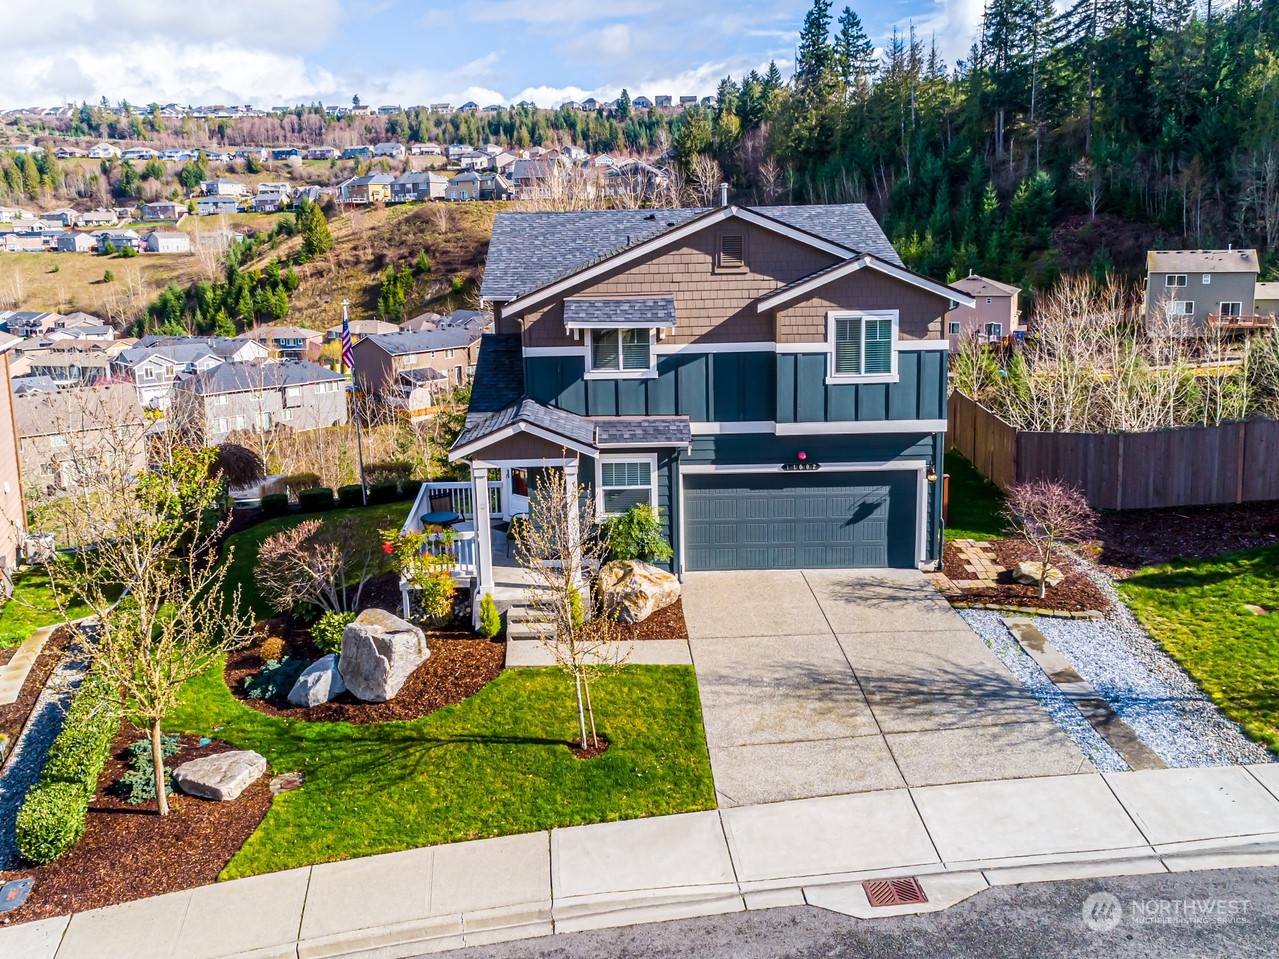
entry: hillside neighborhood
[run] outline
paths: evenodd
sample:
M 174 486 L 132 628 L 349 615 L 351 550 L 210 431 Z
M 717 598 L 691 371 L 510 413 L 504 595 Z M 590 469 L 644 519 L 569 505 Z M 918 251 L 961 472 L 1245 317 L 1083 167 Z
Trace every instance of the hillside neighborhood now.
M 815 0 L 781 56 L 769 16 L 730 40 L 760 65 L 705 88 L 697 70 L 646 69 L 644 89 L 688 87 L 688 95 L 632 95 L 615 68 L 650 31 L 675 49 L 682 11 L 610 12 L 614 24 L 537 52 L 554 83 L 569 49 L 596 86 L 531 86 L 502 105 L 486 90 L 412 73 L 426 104 L 399 106 L 404 73 L 373 84 L 299 37 L 260 41 L 307 75 L 281 91 L 266 68 L 237 83 L 186 78 L 146 107 L 101 94 L 56 106 L 0 108 L 0 464 L 0 957 L 34 959 L 122 956 L 737 955 L 1270 955 L 1279 896 L 1279 184 L 1273 173 L 1279 21 L 1254 4 L 1081 27 L 1082 5 L 1060 13 L 985 3 L 968 59 L 950 67 L 915 27 L 873 40 L 857 12 Z M 363 33 L 423 30 L 379 9 L 342 3 L 344 58 L 371 62 Z M 484 32 L 527 39 L 577 12 L 470 9 Z M 355 76 L 385 104 L 347 96 L 293 93 Z M 199 44 L 246 24 L 234 2 Z M 122 37 L 98 12 L 75 12 L 110 44 Z

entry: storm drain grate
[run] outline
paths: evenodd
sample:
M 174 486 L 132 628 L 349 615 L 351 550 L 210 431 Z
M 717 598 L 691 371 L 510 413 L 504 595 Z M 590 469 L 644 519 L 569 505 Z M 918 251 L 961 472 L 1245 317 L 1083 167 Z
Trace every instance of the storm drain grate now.
M 919 881 L 914 877 L 868 880 L 862 883 L 869 905 L 873 907 L 885 907 L 928 903 L 928 899 Z

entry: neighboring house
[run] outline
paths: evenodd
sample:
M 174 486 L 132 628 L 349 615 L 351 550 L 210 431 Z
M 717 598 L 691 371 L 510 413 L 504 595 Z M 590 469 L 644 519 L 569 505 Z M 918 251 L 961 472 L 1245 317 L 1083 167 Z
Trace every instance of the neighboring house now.
M 1226 329 L 1252 326 L 1256 318 L 1255 291 L 1259 270 L 1257 251 L 1252 249 L 1148 251 L 1144 312 L 1147 323 L 1167 317 L 1180 320 L 1193 330 L 1200 331 L 1212 326 Z
M 137 441 L 145 427 L 143 413 L 133 389 L 129 384 L 111 384 L 95 387 L 84 387 L 55 391 L 31 391 L 11 398 L 19 442 L 19 455 L 24 485 L 32 491 L 49 497 L 80 489 L 82 470 L 124 467 L 136 475 L 146 469 L 145 445 Z
M 238 212 L 240 200 L 234 195 L 214 195 L 195 199 L 197 214 L 201 216 L 225 214 L 232 214 Z
M 92 234 L 84 232 L 67 232 L 57 237 L 57 250 L 61 252 L 94 252 L 97 247 L 97 242 Z
M 58 342 L 51 336 L 41 347 L 21 351 L 23 376 L 41 379 L 61 388 L 93 385 L 113 377 L 112 362 L 112 352 L 101 345 L 65 340 Z
M 420 143 L 413 145 L 410 149 L 410 154 L 414 156 L 441 156 L 443 151 L 438 143 Z
M 278 148 L 271 151 L 272 161 L 286 161 L 294 159 L 302 160 L 303 156 L 303 151 L 298 148 Z
M 442 315 L 432 312 L 428 312 L 412 318 L 400 324 L 399 330 L 404 331 L 413 331 L 432 330 L 437 328 Z
M 481 176 L 472 170 L 468 170 L 451 178 L 445 188 L 445 198 L 451 201 L 466 201 L 479 199 Z
M 449 458 L 470 462 L 476 488 L 487 490 L 489 469 L 501 470 L 503 510 L 526 511 L 528 489 L 546 469 L 564 469 L 570 487 L 587 487 L 601 516 L 619 515 L 637 502 L 652 505 L 675 552 L 670 568 L 679 575 L 691 570 L 935 567 L 941 556 L 942 467 L 946 444 L 948 345 L 942 321 L 952 302 L 973 306 L 971 296 L 907 269 L 864 204 L 496 214 L 481 293 L 495 308 L 496 333 L 483 338 L 466 422 Z M 482 520 L 476 527 L 476 589 L 492 591 L 493 530 Z
M 189 235 L 180 231 L 153 231 L 145 236 L 145 247 L 147 251 L 158 253 L 191 253 L 191 239 Z
M 261 214 L 278 213 L 287 201 L 287 197 L 278 193 L 260 193 L 251 200 L 250 207 L 252 212 Z
M 478 187 L 478 199 L 483 200 L 503 200 L 511 198 L 515 191 L 512 183 L 505 177 L 499 173 L 486 173 L 480 175 Z
M 325 161 L 335 159 L 339 157 L 339 151 L 333 147 L 322 146 L 310 148 L 306 152 L 305 159 L 310 160 L 318 160 Z
M 166 220 L 175 220 L 181 217 L 186 211 L 185 205 L 170 201 L 158 201 L 143 204 L 142 217 L 143 221 Z
M 392 323 L 378 320 L 352 320 L 348 324 L 353 344 L 365 336 L 398 332 L 402 328 Z M 342 334 L 341 324 L 325 329 L 324 337 L 325 343 L 340 339 Z
M 1019 288 L 977 275 L 972 274 L 951 284 L 953 288 L 963 291 L 973 298 L 975 306 L 958 306 L 946 313 L 946 330 L 951 352 L 955 352 L 965 336 L 977 334 L 987 343 L 998 343 L 1016 334 L 1019 329 Z
M 46 238 L 43 232 L 38 231 L 31 233 L 12 233 L 0 235 L 0 239 L 3 243 L 3 249 L 7 252 L 41 253 L 50 249 L 50 243 L 56 244 L 56 237 Z
M 654 98 L 654 106 L 658 108 L 671 108 L 673 105 L 673 98 L 669 95 L 659 95 Z
M 346 148 L 342 151 L 341 159 L 369 159 L 372 155 L 372 147 L 368 145 L 359 145 Z
M 388 141 L 378 143 L 373 145 L 372 152 L 373 156 L 381 157 L 400 158 L 404 158 L 406 154 L 405 146 L 401 143 Z
M 217 178 L 212 180 L 202 181 L 200 185 L 201 190 L 209 197 L 238 197 L 244 195 L 247 191 L 247 186 L 242 182 L 225 178 Z
M 432 405 L 435 396 L 468 382 L 474 370 L 483 323 L 477 328 L 466 323 L 477 318 L 487 322 L 488 315 L 474 311 L 457 311 L 447 329 L 443 317 L 437 329 L 416 331 L 406 330 L 363 337 L 354 347 L 355 382 L 362 393 L 375 396 L 394 405 L 407 406 L 412 412 L 420 412 Z
M 541 160 L 519 160 L 512 167 L 509 179 L 520 196 L 525 197 L 545 195 L 549 190 L 553 179 L 559 171 L 562 161 L 547 159 Z
M 389 174 L 379 173 L 352 178 L 341 185 L 341 198 L 343 202 L 356 204 L 385 203 L 390 201 L 392 194 L 391 188 L 395 178 Z
M 405 173 L 391 183 L 391 202 L 416 202 L 444 198 L 449 178 L 432 172 L 421 171 Z
M 318 350 L 323 340 L 323 334 L 318 331 L 294 326 L 268 325 L 247 331 L 236 338 L 254 341 L 267 349 L 273 358 L 302 360 Z
M 493 159 L 491 155 L 482 151 L 475 151 L 458 156 L 456 161 L 462 170 L 486 170 L 493 167 Z
M 150 148 L 140 147 L 126 150 L 121 155 L 121 159 L 127 161 L 147 161 L 159 158 L 159 152 Z
M 133 381 L 141 405 L 148 408 L 166 409 L 170 403 L 175 382 L 179 376 L 206 371 L 224 363 L 261 362 L 269 356 L 268 348 L 258 343 L 240 338 L 148 336 L 140 339 L 132 346 L 120 352 L 112 362 L 112 373 Z
M 87 152 L 87 157 L 93 159 L 103 159 L 120 158 L 121 154 L 121 150 L 117 147 L 111 144 L 103 142 L 91 147 Z
M 256 191 L 257 195 L 274 194 L 287 198 L 291 196 L 292 190 L 291 184 L 285 181 L 279 181 L 275 182 L 263 182 L 258 184 Z
M 14 336 L 0 334 L 0 410 L 0 569 L 11 572 L 16 568 L 25 529 L 25 514 L 19 454 L 20 445 L 14 406 L 15 402 L 9 369 L 9 352 L 20 341 Z
M 1279 282 L 1259 282 L 1255 285 L 1254 292 L 1256 313 L 1260 316 L 1275 318 L 1279 318 Z M 1276 321 L 1272 318 L 1272 323 Z
M 650 109 L 653 107 L 653 103 L 648 97 L 640 95 L 632 99 L 632 105 L 634 109 Z
M 64 318 L 62 314 L 39 311 L 0 311 L 0 330 L 21 338 L 37 337 L 54 328 L 58 322 Z
M 294 360 L 268 363 L 229 363 L 180 379 L 174 396 L 172 416 L 176 422 L 194 429 L 206 445 L 220 443 L 231 434 L 241 430 L 260 431 L 281 427 L 301 431 L 344 425 L 348 419 L 345 377 L 315 363 Z
M 124 230 L 104 230 L 94 234 L 97 241 L 97 252 L 102 253 L 107 253 L 108 243 L 118 251 L 126 247 L 130 247 L 141 252 L 142 246 L 142 238 L 136 231 L 129 229 Z
M 75 210 L 68 208 L 64 208 L 39 214 L 39 220 L 47 225 L 64 228 L 68 228 L 80 225 L 80 214 Z
M 113 226 L 118 222 L 118 217 L 114 210 L 106 209 L 98 209 L 80 214 L 80 224 L 86 228 L 97 228 Z

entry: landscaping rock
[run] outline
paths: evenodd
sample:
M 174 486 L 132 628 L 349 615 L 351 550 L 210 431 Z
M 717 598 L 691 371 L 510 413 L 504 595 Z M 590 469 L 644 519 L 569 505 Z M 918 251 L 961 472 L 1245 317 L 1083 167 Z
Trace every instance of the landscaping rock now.
M 1041 563 L 1033 561 L 1024 561 L 1018 563 L 1012 571 L 1012 576 L 1017 582 L 1028 585 L 1036 585 L 1040 582 Z M 1061 570 L 1050 564 L 1047 571 L 1046 584 L 1049 588 L 1059 585 L 1064 580 L 1065 576 Z
M 305 669 L 300 675 L 288 696 L 288 701 L 293 705 L 309 707 L 327 702 L 343 692 L 346 688 L 338 667 L 338 658 L 336 654 L 327 654 Z
M 177 767 L 173 772 L 172 777 L 175 787 L 190 795 L 216 801 L 228 801 L 236 799 L 243 791 L 264 774 L 267 768 L 267 760 L 254 750 L 224 752 L 191 760 Z
M 396 696 L 412 672 L 431 655 L 423 631 L 416 626 L 384 610 L 370 609 L 364 611 L 344 630 L 338 670 L 347 690 L 358 699 L 367 702 L 384 702 Z
M 655 612 L 673 604 L 680 598 L 681 588 L 679 581 L 674 575 L 649 564 L 637 560 L 607 563 L 600 572 L 600 589 L 605 615 L 615 615 L 620 622 L 632 624 L 642 622 Z

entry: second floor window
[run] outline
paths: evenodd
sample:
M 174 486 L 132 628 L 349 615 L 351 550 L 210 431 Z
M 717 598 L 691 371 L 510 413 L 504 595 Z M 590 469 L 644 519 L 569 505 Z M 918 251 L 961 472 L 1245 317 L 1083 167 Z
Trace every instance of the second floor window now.
M 1165 285 L 1170 288 L 1183 287 L 1187 286 L 1187 276 L 1184 274 L 1167 274 L 1165 280 Z
M 894 373 L 895 324 L 891 316 L 869 315 L 835 316 L 832 321 L 833 347 L 832 374 L 837 377 L 888 376 Z
M 652 367 L 651 337 L 648 329 L 627 329 L 623 330 L 594 330 L 591 334 L 591 370 L 598 372 L 639 372 L 648 370 Z

